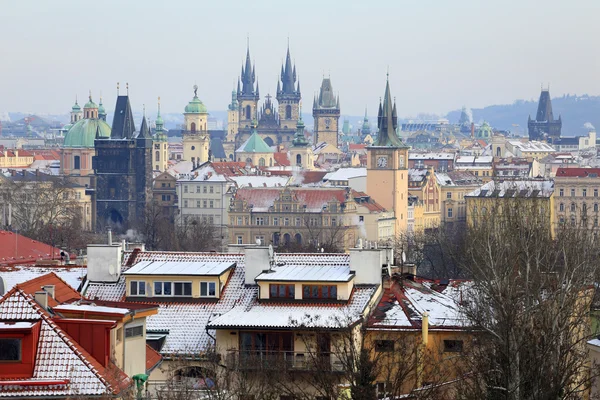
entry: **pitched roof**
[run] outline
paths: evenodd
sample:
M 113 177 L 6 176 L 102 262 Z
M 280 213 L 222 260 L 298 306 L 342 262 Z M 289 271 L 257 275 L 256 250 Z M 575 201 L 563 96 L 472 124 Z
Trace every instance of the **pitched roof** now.
M 469 193 L 464 197 L 495 197 L 512 198 L 516 197 L 523 198 L 549 198 L 554 191 L 554 183 L 552 180 L 534 179 L 510 179 L 502 180 L 498 179 L 489 182 Z
M 0 397 L 63 397 L 116 395 L 132 384 L 131 379 L 111 363 L 105 368 L 56 324 L 45 311 L 38 306 L 24 291 L 17 287 L 6 294 L 0 301 L 0 321 L 39 321 L 41 325 L 35 362 L 32 378 L 19 378 L 18 380 L 4 379 L 0 382 Z
M 286 152 L 274 152 L 274 157 L 276 165 L 285 166 L 289 166 L 292 164 L 291 163 L 288 157 L 288 153 Z
M 135 127 L 132 110 L 130 104 L 128 95 L 122 96 L 121 95 L 117 97 L 111 133 L 111 138 L 132 138 L 135 131 Z
M 565 177 L 570 177 L 591 178 L 598 178 L 600 175 L 600 168 L 563 168 L 561 167 L 557 169 L 556 178 Z
M 0 230 L 0 265 L 22 264 L 33 263 L 40 259 L 60 259 L 61 249 L 52 246 L 26 237 L 17 233 Z
M 56 275 L 75 290 L 79 289 L 87 270 L 86 267 L 78 266 L 43 266 L 21 265 L 13 265 L 9 266 L 0 266 L 0 276 L 4 284 L 4 288 L 0 288 L 0 295 L 2 295 L 18 284 L 52 273 Z
M 162 355 L 156 351 L 151 347 L 148 345 L 146 345 L 146 373 L 148 374 L 154 369 L 159 366 L 162 361 Z
M 429 329 L 441 328 L 446 329 L 451 328 L 462 329 L 466 328 L 468 324 L 467 320 L 461 313 L 460 303 L 463 290 L 463 286 L 468 286 L 468 282 L 460 281 L 448 281 L 444 286 L 434 281 L 418 279 L 414 281 L 404 278 L 394 277 L 391 286 L 385 290 L 379 303 L 370 317 L 368 323 L 369 328 L 402 329 L 421 329 L 423 315 L 426 311 L 429 316 Z
M 253 132 L 253 133 L 235 152 L 255 153 L 274 153 L 274 150 L 266 144 L 264 140 L 259 136 L 257 132 Z
M 36 292 L 42 290 L 43 286 L 54 286 L 54 296 L 48 296 L 48 304 L 52 307 L 70 300 L 81 298 L 81 294 L 72 287 L 53 272 L 51 272 L 46 274 L 19 284 L 18 286 L 25 294 L 33 296 Z
M 242 200 L 248 204 L 253 206 L 253 211 L 267 211 L 282 194 L 288 189 L 293 200 L 306 207 L 306 212 L 320 212 L 328 203 L 333 201 L 342 203 L 346 201 L 346 190 L 342 188 L 289 188 L 240 188 L 236 193 L 235 200 Z

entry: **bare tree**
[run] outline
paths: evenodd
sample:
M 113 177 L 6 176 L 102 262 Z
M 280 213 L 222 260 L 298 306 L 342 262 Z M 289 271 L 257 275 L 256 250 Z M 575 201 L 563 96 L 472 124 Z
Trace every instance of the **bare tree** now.
M 221 243 L 219 239 L 218 230 L 216 226 L 205 219 L 189 218 L 183 218 L 181 222 L 175 227 L 175 240 L 176 238 L 175 250 L 182 251 L 215 251 L 220 249 Z
M 530 198 L 496 198 L 492 209 L 471 210 L 473 218 L 467 232 L 462 265 L 473 277 L 472 287 L 464 304 L 465 314 L 478 329 L 478 339 L 467 353 L 464 374 L 472 377 L 462 382 L 459 399 L 572 399 L 583 398 L 590 386 L 591 378 L 598 375 L 597 368 L 590 370 L 586 345 L 590 337 L 589 310 L 600 264 L 595 234 L 584 226 L 551 226 L 548 203 Z

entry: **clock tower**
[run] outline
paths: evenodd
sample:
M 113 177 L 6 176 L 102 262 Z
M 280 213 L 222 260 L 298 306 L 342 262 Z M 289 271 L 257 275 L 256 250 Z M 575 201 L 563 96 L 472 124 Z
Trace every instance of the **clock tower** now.
M 395 215 L 395 234 L 406 233 L 407 229 L 408 207 L 408 148 L 396 134 L 398 124 L 396 106 L 392 101 L 388 79 L 386 86 L 383 105 L 380 101 L 378 116 L 378 133 L 377 138 L 373 144 L 367 148 L 367 194 L 388 210 L 393 210 Z
M 313 104 L 314 130 L 315 136 L 315 144 L 322 142 L 326 142 L 338 148 L 338 127 L 340 112 L 339 97 L 334 96 L 330 78 L 323 78 L 322 83 L 318 97 L 315 97 Z

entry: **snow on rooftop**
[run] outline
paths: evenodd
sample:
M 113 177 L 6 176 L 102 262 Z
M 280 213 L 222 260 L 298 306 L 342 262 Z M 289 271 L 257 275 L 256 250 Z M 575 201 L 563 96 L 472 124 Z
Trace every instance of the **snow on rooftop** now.
M 35 324 L 36 323 L 30 322 L 0 322 L 0 330 L 13 329 L 27 329 L 32 328 Z
M 529 141 L 523 142 L 519 140 L 509 140 L 508 142 L 514 147 L 519 149 L 522 152 L 556 152 L 556 149 L 547 143 L 539 141 Z
M 359 177 L 367 177 L 367 168 L 341 168 L 324 176 L 323 180 L 343 181 Z
M 72 304 L 61 304 L 53 307 L 54 310 L 61 311 L 81 311 L 102 313 L 123 314 L 123 315 L 128 313 L 129 309 L 113 307 L 99 306 L 92 304 L 80 304 L 74 303 Z
M 284 265 L 274 267 L 273 269 L 262 273 L 255 279 L 258 281 L 314 281 L 337 282 L 348 282 L 353 278 L 354 274 L 350 270 L 348 265 L 339 265 L 335 266 L 323 265 L 318 266 L 306 265 Z
M 290 176 L 281 176 L 249 175 L 244 176 L 232 176 L 228 179 L 236 183 L 237 187 L 279 187 L 286 186 L 290 180 Z
M 409 160 L 453 160 L 455 156 L 455 153 L 443 152 L 436 153 L 432 152 L 422 153 L 409 152 Z
M 36 266 L 25 265 L 21 266 L 0 267 L 0 277 L 4 282 L 4 293 L 0 293 L 0 296 L 12 289 L 16 285 L 36 278 L 43 275 L 53 272 L 68 284 L 74 289 L 77 290 L 81 284 L 87 272 L 86 267 L 74 266 L 65 267 L 61 266 Z
M 124 275 L 174 275 L 197 276 L 220 276 L 236 264 L 231 262 L 211 261 L 143 261 L 136 264 L 125 272 Z
M 551 196 L 554 191 L 554 183 L 552 180 L 532 179 L 509 179 L 492 181 L 485 184 L 466 195 L 470 197 L 513 197 L 546 198 Z

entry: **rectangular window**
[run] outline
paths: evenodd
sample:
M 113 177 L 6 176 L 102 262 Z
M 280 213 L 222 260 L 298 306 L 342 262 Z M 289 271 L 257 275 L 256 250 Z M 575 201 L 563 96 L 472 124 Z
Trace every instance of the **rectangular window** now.
M 203 193 L 207 193 L 207 187 L 205 186 L 203 186 Z
M 594 189 L 594 197 L 598 197 L 598 189 Z
M 196 202 L 196 207 L 199 208 L 201 207 L 201 202 L 202 201 L 198 200 Z
M 337 299 L 337 285 L 303 285 L 303 299 Z
M 448 218 L 452 218 L 453 216 L 453 210 L 452 208 L 448 208 L 447 212 Z
M 576 195 L 576 191 L 575 189 L 571 189 L 571 197 L 575 197 Z
M 188 200 L 184 200 L 183 203 L 184 208 L 187 208 L 188 206 Z
M 364 222 L 364 216 L 359 216 L 359 222 Z
M 259 245 L 264 245 L 265 243 L 265 237 L 261 235 L 257 235 L 256 237 L 255 235 L 255 243 Z
M 337 219 L 334 217 L 332 217 L 331 220 L 331 226 L 337 226 Z
M 452 193 L 451 192 L 447 192 L 447 197 L 446 195 L 447 199 L 451 199 L 452 197 Z
M 184 193 L 188 193 L 188 186 L 186 185 L 184 185 Z
M 209 208 L 214 208 L 214 202 L 215 201 L 211 200 L 209 202 Z
M 203 208 L 207 208 L 207 200 L 203 200 Z
M 256 225 L 264 225 L 264 218 L 262 217 L 256 217 Z
M 154 283 L 154 296 L 172 296 L 172 282 L 168 282 L 156 281 Z
M 270 284 L 269 289 L 270 287 L 270 298 L 282 298 L 295 299 L 295 284 Z
M 130 295 L 133 296 L 144 296 L 146 295 L 145 288 L 145 282 L 143 281 L 131 281 L 130 284 Z
M 134 337 L 143 336 L 143 326 L 141 325 L 139 326 L 138 326 L 127 328 L 125 330 L 125 337 L 128 338 Z
M 200 282 L 200 296 L 203 297 L 215 297 L 216 295 L 216 283 L 214 282 Z
M 243 244 L 243 237 L 241 236 L 237 236 L 237 244 Z
M 564 189 L 560 189 L 559 191 L 559 195 L 560 197 L 564 197 Z
M 240 226 L 242 225 L 242 217 L 237 217 L 237 225 Z
M 301 226 L 301 218 L 297 217 L 295 219 L 295 225 L 297 226 Z
M 191 296 L 192 294 L 192 283 L 190 282 L 174 282 L 174 292 L 175 296 Z
M 279 219 L 278 217 L 274 217 L 273 220 L 273 224 L 274 226 L 278 226 L 279 224 Z
M 290 223 L 289 218 L 284 218 L 284 226 L 289 226 Z
M 390 352 L 394 351 L 394 341 L 392 340 L 376 340 L 375 343 L 375 351 L 378 352 Z
M 583 188 L 585 189 L 582 189 L 582 197 L 587 197 L 587 189 Z
M 21 354 L 22 346 L 21 339 L 15 338 L 0 338 L 0 361 L 21 361 Z
M 214 193 L 214 189 L 213 186 L 210 186 L 209 189 L 209 193 Z
M 201 191 L 200 185 L 199 187 L 197 184 L 196 189 L 196 193 L 200 193 Z
M 463 348 L 463 341 L 461 340 L 444 340 L 444 352 L 462 352 Z

